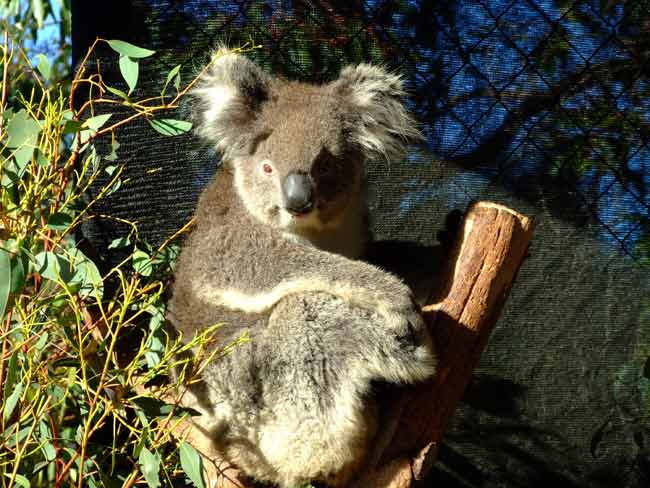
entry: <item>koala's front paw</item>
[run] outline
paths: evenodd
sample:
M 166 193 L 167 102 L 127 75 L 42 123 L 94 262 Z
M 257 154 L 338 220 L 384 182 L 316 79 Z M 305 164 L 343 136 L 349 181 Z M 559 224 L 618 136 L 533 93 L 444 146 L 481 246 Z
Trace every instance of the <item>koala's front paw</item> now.
M 395 331 L 398 336 L 404 336 L 411 333 L 418 334 L 425 328 L 425 325 L 417 305 L 410 289 L 403 284 L 400 291 L 392 296 L 381 302 L 377 310 L 386 320 L 387 326 Z
M 386 372 L 391 371 L 387 376 L 393 380 L 411 382 L 425 380 L 435 372 L 437 362 L 435 357 L 432 338 L 427 326 L 420 312 L 419 307 L 415 302 L 409 289 L 405 285 L 401 293 L 394 296 L 394 300 L 382 303 L 378 311 L 385 320 L 385 326 L 390 337 L 389 344 L 390 352 L 387 356 L 391 365 L 387 365 Z

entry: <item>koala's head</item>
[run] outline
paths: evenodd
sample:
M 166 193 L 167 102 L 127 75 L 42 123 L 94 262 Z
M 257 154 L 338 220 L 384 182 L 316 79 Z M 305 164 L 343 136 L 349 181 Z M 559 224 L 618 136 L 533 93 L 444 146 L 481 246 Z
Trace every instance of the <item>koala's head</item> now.
M 419 133 L 400 100 L 403 90 L 400 78 L 378 67 L 365 64 L 344 68 L 337 80 L 320 86 L 288 81 L 270 76 L 246 57 L 224 50 L 216 52 L 216 59 L 194 93 L 199 102 L 195 111 L 198 134 L 212 143 L 234 170 L 237 191 L 249 211 L 264 223 L 292 232 L 309 227 L 317 230 L 335 225 L 359 193 L 366 159 L 379 156 L 391 158 L 400 156 L 408 139 L 418 137 Z

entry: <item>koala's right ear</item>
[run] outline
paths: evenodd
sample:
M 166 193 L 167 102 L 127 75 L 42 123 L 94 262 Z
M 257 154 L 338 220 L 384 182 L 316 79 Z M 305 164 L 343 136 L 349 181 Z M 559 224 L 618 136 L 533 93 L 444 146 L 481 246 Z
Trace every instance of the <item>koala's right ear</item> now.
M 199 136 L 214 143 L 217 150 L 223 153 L 225 157 L 246 149 L 253 136 L 252 129 L 257 117 L 261 104 L 268 99 L 271 78 L 253 62 L 243 56 L 221 47 L 214 55 L 215 59 L 206 74 L 202 76 L 198 86 L 191 93 L 200 103 L 195 104 L 194 115 L 196 131 Z

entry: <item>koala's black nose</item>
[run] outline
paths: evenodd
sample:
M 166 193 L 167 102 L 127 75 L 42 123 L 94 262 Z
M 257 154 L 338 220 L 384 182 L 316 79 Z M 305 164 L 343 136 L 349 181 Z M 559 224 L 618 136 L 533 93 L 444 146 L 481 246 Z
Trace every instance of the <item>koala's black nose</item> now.
M 295 172 L 287 175 L 282 184 L 282 189 L 284 197 L 285 206 L 288 211 L 295 214 L 306 214 L 313 208 L 313 184 L 309 175 L 302 173 Z

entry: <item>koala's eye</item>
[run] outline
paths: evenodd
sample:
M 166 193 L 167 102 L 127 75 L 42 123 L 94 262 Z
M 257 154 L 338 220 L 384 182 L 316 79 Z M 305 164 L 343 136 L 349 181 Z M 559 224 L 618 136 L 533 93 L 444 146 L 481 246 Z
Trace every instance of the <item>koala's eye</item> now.
M 268 175 L 274 174 L 273 173 L 273 168 L 270 164 L 266 163 L 264 163 L 262 167 L 264 173 Z
M 328 162 L 324 164 L 318 164 L 315 169 L 315 172 L 317 176 L 322 177 L 328 176 L 333 173 L 333 165 Z

